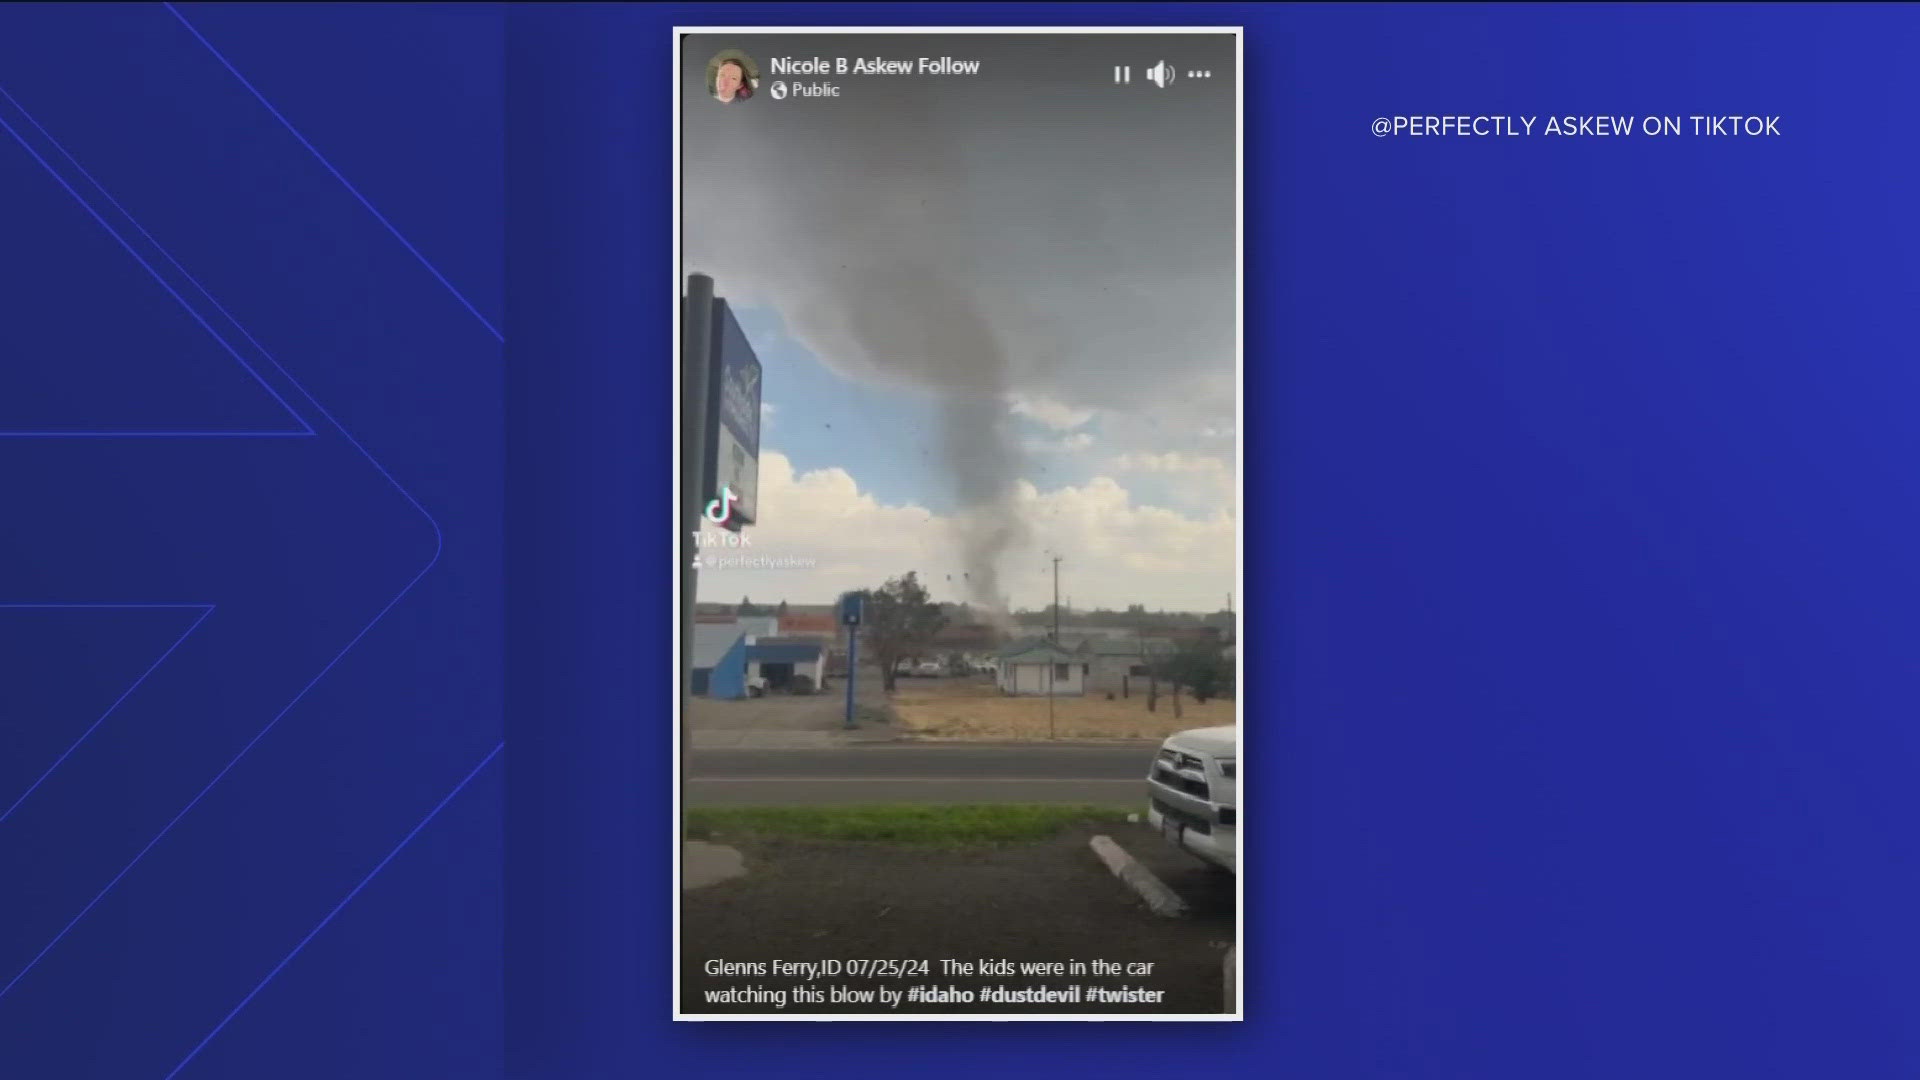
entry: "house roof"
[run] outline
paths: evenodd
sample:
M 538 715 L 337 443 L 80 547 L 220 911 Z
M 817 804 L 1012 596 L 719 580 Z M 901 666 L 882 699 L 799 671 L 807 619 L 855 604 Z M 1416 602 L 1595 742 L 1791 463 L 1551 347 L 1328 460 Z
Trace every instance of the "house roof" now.
M 694 629 L 692 652 L 692 668 L 701 669 L 714 667 L 744 635 L 744 631 L 732 624 L 697 624 Z
M 773 615 L 758 616 L 708 615 L 696 615 L 696 625 L 728 626 L 741 633 L 758 636 L 771 636 L 779 632 L 779 619 Z
M 1138 657 L 1152 655 L 1169 655 L 1175 651 L 1174 643 L 1170 639 L 1151 637 L 1144 638 L 1064 637 L 1061 644 L 1076 653 L 1098 656 L 1121 657 Z
M 819 660 L 825 651 L 824 646 L 817 642 L 770 638 L 757 640 L 747 646 L 747 659 L 751 662 L 794 663 L 811 663 Z
M 1066 662 L 1077 658 L 1077 653 L 1061 648 L 1058 644 L 1043 638 L 1031 638 L 1011 643 L 994 653 L 995 658 L 1022 663 Z

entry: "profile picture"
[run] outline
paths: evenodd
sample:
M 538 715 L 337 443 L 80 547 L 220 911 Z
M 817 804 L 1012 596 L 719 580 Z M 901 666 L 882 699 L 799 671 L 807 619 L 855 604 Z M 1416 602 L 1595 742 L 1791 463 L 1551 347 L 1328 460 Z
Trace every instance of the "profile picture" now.
M 759 72 L 755 62 L 738 50 L 728 49 L 716 55 L 707 65 L 706 84 L 709 94 L 723 104 L 750 99 L 756 91 L 759 80 Z

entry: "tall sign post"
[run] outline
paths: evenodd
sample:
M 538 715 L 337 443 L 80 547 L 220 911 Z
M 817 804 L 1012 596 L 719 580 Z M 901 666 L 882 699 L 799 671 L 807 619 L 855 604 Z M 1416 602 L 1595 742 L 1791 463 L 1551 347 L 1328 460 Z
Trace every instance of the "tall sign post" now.
M 679 678 L 680 682 L 682 747 L 686 745 L 685 717 L 692 692 L 692 667 L 699 554 L 696 537 L 700 532 L 706 495 L 708 391 L 715 314 L 713 279 L 701 273 L 688 276 L 683 308 L 680 402 L 680 511 L 678 515 L 681 587 Z
M 725 299 L 715 297 L 713 279 L 702 273 L 687 276 L 683 305 L 680 399 L 680 546 L 680 736 L 683 749 L 688 745 L 687 706 L 693 694 L 693 658 L 702 529 L 708 524 L 737 532 L 757 518 L 757 478 L 761 401 L 761 364 Z
M 846 729 L 855 729 L 855 693 L 857 669 L 857 643 L 863 615 L 863 596 L 855 591 L 841 596 L 840 607 L 840 617 L 842 624 L 846 627 L 848 664 L 844 725 Z
M 684 295 L 680 392 L 681 538 L 680 686 L 683 703 L 692 696 L 692 653 L 701 558 L 698 538 L 707 524 L 737 532 L 756 519 L 761 396 L 761 363 L 725 300 L 714 296 L 714 281 L 705 274 L 690 274 Z M 682 743 L 686 742 L 685 712 L 682 708 Z

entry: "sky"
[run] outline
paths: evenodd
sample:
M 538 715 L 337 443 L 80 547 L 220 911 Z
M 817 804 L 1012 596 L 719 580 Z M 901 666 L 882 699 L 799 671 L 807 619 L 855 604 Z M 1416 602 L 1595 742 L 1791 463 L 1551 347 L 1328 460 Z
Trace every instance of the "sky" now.
M 1218 610 L 1235 584 L 1238 500 L 1234 41 L 1230 35 L 942 36 L 690 36 L 682 56 L 683 266 L 710 275 L 733 307 L 764 368 L 759 522 L 747 529 L 752 554 L 812 562 L 784 569 L 707 566 L 700 574 L 700 599 L 814 602 L 914 569 L 942 600 L 1006 596 L 1017 609 L 1051 600 L 1050 554 L 1060 554 L 1060 593 L 1077 607 Z M 978 59 L 976 76 L 773 75 L 773 57 Z M 707 62 L 724 47 L 754 59 L 760 80 L 752 98 L 722 104 L 705 93 Z M 838 85 L 837 98 L 775 97 L 773 82 Z M 1154 87 L 1144 73 L 1162 59 L 1176 72 L 1172 86 Z M 1115 65 L 1133 68 L 1128 85 L 1114 85 Z

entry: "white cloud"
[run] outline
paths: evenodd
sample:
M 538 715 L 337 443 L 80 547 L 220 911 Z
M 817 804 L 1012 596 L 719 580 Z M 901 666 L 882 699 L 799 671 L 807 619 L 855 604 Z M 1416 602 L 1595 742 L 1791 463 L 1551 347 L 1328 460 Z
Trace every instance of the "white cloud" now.
M 1133 471 L 1166 474 L 1193 473 L 1211 474 L 1227 471 L 1230 467 L 1223 459 L 1211 456 L 1183 453 L 1175 451 L 1161 454 L 1141 453 L 1121 455 L 1114 460 L 1115 469 L 1125 472 Z
M 1092 435 L 1085 432 L 1079 432 L 1054 440 L 1033 440 L 1025 444 L 1029 453 L 1044 454 L 1081 452 L 1091 447 L 1094 442 Z
M 1112 460 L 1113 469 L 1123 474 L 1136 474 L 1157 477 L 1184 504 L 1230 507 L 1238 504 L 1238 489 L 1236 473 L 1233 462 L 1224 456 L 1173 451 L 1164 453 L 1131 453 L 1118 455 Z
M 1094 415 L 1093 410 L 1073 408 L 1050 400 L 1015 396 L 1010 401 L 1011 410 L 1016 415 L 1030 419 L 1058 431 L 1069 431 L 1087 424 Z
M 1170 610 L 1214 610 L 1234 587 L 1237 547 L 1235 519 L 1222 508 L 1199 516 L 1139 503 L 1117 479 L 1101 476 L 1082 484 L 1043 492 L 1023 481 L 1017 502 L 1032 534 L 1028 546 L 1010 552 L 999 570 L 1016 607 L 1042 607 L 1052 596 L 1045 549 L 1062 553 L 1061 588 L 1077 607 L 1122 607 L 1133 602 Z M 914 569 L 940 599 L 962 599 L 957 536 L 965 521 L 962 516 L 937 514 L 916 505 L 887 505 L 862 490 L 846 468 L 831 468 L 796 474 L 784 454 L 767 450 L 760 459 L 760 524 L 746 529 L 752 548 L 728 553 L 812 560 L 808 568 L 709 568 L 700 573 L 701 599 L 732 602 L 745 595 L 759 602 L 825 603 L 844 590 L 872 585 Z

